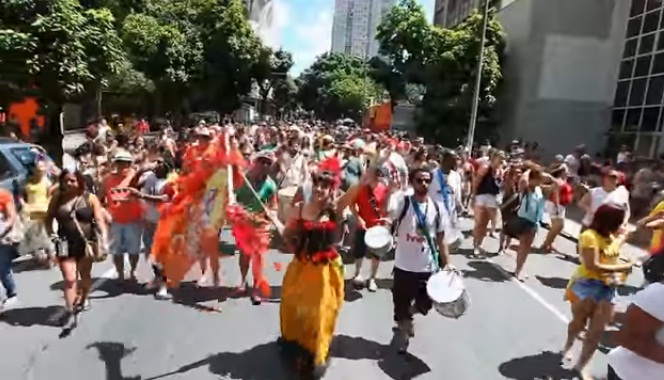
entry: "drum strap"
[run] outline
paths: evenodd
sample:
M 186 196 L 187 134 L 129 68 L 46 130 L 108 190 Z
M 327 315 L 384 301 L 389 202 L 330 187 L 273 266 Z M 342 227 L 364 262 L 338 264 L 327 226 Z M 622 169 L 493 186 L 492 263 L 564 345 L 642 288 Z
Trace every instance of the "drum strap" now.
M 440 270 L 439 257 L 439 253 L 434 241 L 429 230 L 425 213 L 422 212 L 419 205 L 415 200 L 412 195 L 410 203 L 411 203 L 416 216 L 418 226 L 422 231 L 430 250 L 433 259 L 434 271 Z M 436 231 L 438 228 L 439 213 L 436 202 L 434 201 L 434 206 L 437 212 L 435 226 L 436 224 Z M 431 202 L 428 198 L 426 202 Z

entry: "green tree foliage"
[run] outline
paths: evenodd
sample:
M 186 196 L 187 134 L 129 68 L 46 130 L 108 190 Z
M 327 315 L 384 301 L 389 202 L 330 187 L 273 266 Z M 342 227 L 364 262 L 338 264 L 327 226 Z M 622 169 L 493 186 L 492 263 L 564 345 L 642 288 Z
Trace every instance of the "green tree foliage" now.
M 297 109 L 297 103 L 296 99 L 298 91 L 298 87 L 296 82 L 292 77 L 288 76 L 285 79 L 276 81 L 274 85 L 272 96 L 272 103 L 276 113 L 276 117 L 283 118 L 286 116 L 294 113 Z
M 291 53 L 281 50 L 274 51 L 270 48 L 265 46 L 261 48 L 258 58 L 252 69 L 252 73 L 257 85 L 261 99 L 261 113 L 265 114 L 267 110 L 268 100 L 272 92 L 277 86 L 281 86 L 283 90 L 287 89 L 287 74 L 294 64 Z
M 326 120 L 335 120 L 341 118 L 350 118 L 360 121 L 363 112 L 372 100 L 380 100 L 383 90 L 368 76 L 369 68 L 368 64 L 353 56 L 337 53 L 328 53 L 321 56 L 307 69 L 301 75 L 299 79 L 300 84 L 298 99 L 305 110 L 314 112 L 316 117 Z
M 465 137 L 468 129 L 481 36 L 482 16 L 475 12 L 453 30 L 439 28 L 428 23 L 422 7 L 413 0 L 401 0 L 382 21 L 377 34 L 382 58 L 371 59 L 371 76 L 387 90 L 393 103 L 399 100 L 406 100 L 418 106 L 417 128 L 423 135 L 449 145 L 457 143 Z M 476 138 L 495 138 L 498 123 L 496 105 L 502 79 L 502 68 L 505 37 L 502 28 L 495 18 L 496 13 L 492 11 L 487 30 L 487 37 L 482 77 Z

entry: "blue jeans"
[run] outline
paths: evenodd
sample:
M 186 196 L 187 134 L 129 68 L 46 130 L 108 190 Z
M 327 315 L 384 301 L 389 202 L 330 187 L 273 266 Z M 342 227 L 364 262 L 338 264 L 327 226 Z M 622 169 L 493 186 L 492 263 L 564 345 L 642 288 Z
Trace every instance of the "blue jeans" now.
M 12 269 L 12 261 L 16 256 L 16 252 L 15 248 L 9 245 L 0 244 L 0 282 L 4 288 L 7 298 L 12 297 L 16 295 L 16 284 L 14 280 Z

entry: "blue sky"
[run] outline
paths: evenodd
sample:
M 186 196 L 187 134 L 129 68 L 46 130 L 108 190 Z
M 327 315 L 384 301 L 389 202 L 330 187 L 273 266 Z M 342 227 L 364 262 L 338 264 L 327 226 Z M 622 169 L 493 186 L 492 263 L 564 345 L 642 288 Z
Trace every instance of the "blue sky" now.
M 330 49 L 333 13 L 335 0 L 272 0 L 274 4 L 273 13 L 273 27 L 267 33 L 263 33 L 263 37 L 266 43 L 276 48 L 281 47 L 293 54 L 295 64 L 291 72 L 293 75 L 297 75 L 314 61 L 316 57 Z M 435 0 L 416 0 L 424 6 L 429 20 L 433 20 L 434 6 Z

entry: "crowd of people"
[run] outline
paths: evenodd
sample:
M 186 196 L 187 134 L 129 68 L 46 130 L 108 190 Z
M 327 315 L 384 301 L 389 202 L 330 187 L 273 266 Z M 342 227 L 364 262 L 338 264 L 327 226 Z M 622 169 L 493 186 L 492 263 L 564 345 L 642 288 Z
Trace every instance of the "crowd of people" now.
M 585 212 L 577 252 L 581 264 L 571 276 L 565 295 L 570 304 L 572 317 L 562 352 L 567 356 L 576 340 L 583 335 L 582 349 L 574 367 L 587 380 L 586 367 L 599 344 L 601 335 L 614 318 L 615 289 L 624 284 L 634 265 L 633 258 L 621 256 L 620 247 L 632 231 L 628 226 L 632 215 L 630 191 L 643 197 L 646 192 L 637 185 L 651 181 L 645 172 L 629 186 L 621 169 L 628 159 L 592 170 L 599 183 L 583 187 L 587 176 L 583 146 L 567 157 L 557 156 L 550 165 L 533 160 L 533 148 L 516 141 L 503 151 L 486 143 L 471 150 L 463 146 L 452 149 L 425 144 L 422 139 L 389 132 L 376 133 L 356 127 L 302 122 L 291 125 L 204 124 L 178 131 L 164 127 L 156 139 L 145 139 L 145 128 L 118 135 L 103 121 L 86 129 L 87 141 L 65 157 L 62 170 L 53 167 L 44 155 L 36 155 L 28 179 L 18 195 L 0 190 L 0 279 L 6 294 L 2 309 L 16 307 L 18 290 L 10 269 L 15 254 L 32 255 L 44 266 L 58 265 L 65 283 L 63 328 L 74 328 L 79 314 L 88 309 L 92 265 L 111 254 L 119 280 L 135 281 L 141 254 L 152 268 L 154 279 L 145 285 L 167 300 L 195 262 L 200 265 L 199 285 L 220 286 L 220 257 L 231 253 L 220 251 L 220 230 L 227 224 L 235 237 L 241 278 L 234 292 L 247 295 L 258 306 L 270 288 L 263 274 L 266 253 L 274 230 L 281 241 L 281 250 L 294 255 L 283 277 L 281 305 L 281 347 L 304 380 L 323 376 L 337 318 L 343 303 L 346 278 L 342 256 L 355 262 L 349 285 L 376 292 L 378 268 L 385 260 L 364 238 L 377 225 L 389 230 L 394 242 L 393 299 L 397 349 L 404 353 L 415 334 L 414 314 L 426 315 L 434 305 L 425 285 L 439 271 L 457 273 L 450 256 L 462 240 L 460 218 L 469 216 L 474 219 L 472 257 L 479 259 L 502 254 L 515 238 L 518 242 L 512 275 L 519 281 L 527 279 L 527 257 L 546 213 L 552 222 L 541 249 L 553 253 L 555 241 L 563 229 L 567 208 L 577 204 Z M 628 308 L 619 337 L 619 346 L 609 354 L 609 379 L 635 380 L 664 378 L 664 257 L 661 232 L 664 225 L 664 202 L 659 202 L 636 224 L 654 230 L 649 259 L 642 265 L 647 282 Z M 485 238 L 499 233 L 499 252 L 490 252 L 483 247 Z M 371 262 L 368 275 L 362 274 L 365 259 Z M 125 269 L 125 254 L 130 266 Z

